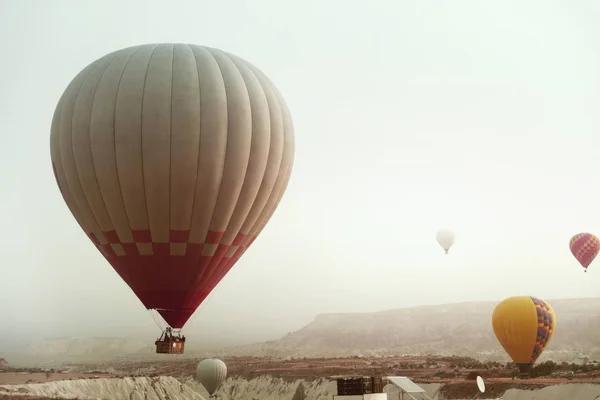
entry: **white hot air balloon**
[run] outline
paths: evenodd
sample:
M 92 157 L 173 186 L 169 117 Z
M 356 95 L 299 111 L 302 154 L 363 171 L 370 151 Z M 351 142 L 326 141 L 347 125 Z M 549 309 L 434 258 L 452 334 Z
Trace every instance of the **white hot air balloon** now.
M 450 249 L 454 243 L 454 233 L 448 230 L 439 230 L 436 235 L 436 238 L 441 247 L 444 249 L 446 255 Z
M 210 396 L 213 396 L 225 379 L 227 375 L 227 368 L 224 362 L 218 359 L 205 359 L 198 363 L 196 374 L 196 380 L 204 386 Z

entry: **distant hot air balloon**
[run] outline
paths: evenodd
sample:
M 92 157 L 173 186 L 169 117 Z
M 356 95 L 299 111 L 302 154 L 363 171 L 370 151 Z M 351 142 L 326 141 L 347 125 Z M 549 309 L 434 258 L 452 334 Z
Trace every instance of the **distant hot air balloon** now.
M 549 343 L 555 331 L 556 325 L 556 316 L 551 306 L 546 302 L 536 297 L 524 296 L 516 296 L 505 299 L 496 306 L 492 318 L 492 324 L 495 335 L 502 346 L 522 373 L 527 372 Z
M 50 144 L 52 164 L 59 188 L 69 209 L 86 234 L 147 309 L 155 309 L 171 328 L 180 329 L 253 242 L 271 218 L 285 191 L 291 174 L 294 155 L 294 136 L 291 116 L 283 98 L 270 80 L 257 68 L 236 56 L 213 48 L 182 44 L 149 44 L 122 49 L 100 58 L 81 71 L 68 86 L 57 105 L 52 124 Z
M 590 233 L 579 233 L 571 238 L 569 245 L 571 251 L 574 256 L 582 266 L 586 273 L 588 267 L 599 253 L 600 249 L 600 240 L 594 235 Z
M 451 247 L 454 243 L 454 233 L 448 230 L 439 230 L 436 235 L 436 239 L 445 252 L 445 254 L 448 254 L 448 252 Z
M 196 380 L 203 385 L 211 397 L 213 396 L 220 386 L 225 381 L 227 374 L 227 368 L 225 363 L 218 359 L 205 359 L 198 363 L 196 371 Z

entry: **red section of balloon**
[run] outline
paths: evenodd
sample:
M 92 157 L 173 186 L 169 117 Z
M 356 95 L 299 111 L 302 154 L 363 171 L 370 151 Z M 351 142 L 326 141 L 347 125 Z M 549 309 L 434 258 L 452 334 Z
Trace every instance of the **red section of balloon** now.
M 584 268 L 588 267 L 598 254 L 600 250 L 600 240 L 595 235 L 588 233 L 579 233 L 571 238 L 569 246 L 571 251 L 574 256 Z
M 136 243 L 120 243 L 115 231 L 103 232 L 109 243 L 102 245 L 92 233 L 90 238 L 108 261 L 141 301 L 147 309 L 156 309 L 169 325 L 174 328 L 182 328 L 194 312 L 232 267 L 254 240 L 249 241 L 247 246 L 241 246 L 246 236 L 240 233 L 231 245 L 220 243 L 224 233 L 208 232 L 206 244 L 187 243 L 184 255 L 170 255 L 170 245 L 182 243 L 183 238 L 187 239 L 189 232 L 171 231 L 170 243 L 151 243 L 150 232 L 135 232 Z M 216 246 L 216 250 L 212 256 L 202 256 L 204 246 Z M 151 246 L 153 254 L 141 255 L 138 246 Z M 114 250 L 114 245 L 122 245 L 124 253 L 117 255 Z M 236 248 L 232 256 L 227 256 L 228 252 L 232 247 Z

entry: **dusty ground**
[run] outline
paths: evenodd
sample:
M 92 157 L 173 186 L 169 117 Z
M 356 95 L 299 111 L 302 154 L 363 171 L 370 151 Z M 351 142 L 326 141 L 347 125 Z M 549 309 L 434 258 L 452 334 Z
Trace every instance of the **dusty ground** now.
M 116 375 L 109 374 L 89 373 L 52 373 L 47 377 L 45 373 L 0 372 L 0 385 L 11 385 L 33 383 L 42 383 L 61 380 L 86 379 L 92 379 L 101 377 L 105 378 L 110 377 L 115 377 Z
M 0 372 L 0 385 L 12 385 L 32 383 L 41 383 L 64 380 L 85 379 L 95 379 L 101 377 L 114 377 L 110 374 L 71 373 L 53 373 L 46 377 L 46 373 Z M 16 395 L 8 395 L 0 393 L 0 400 L 58 400 L 54 398 L 36 396 Z
M 498 382 L 490 383 L 486 382 L 486 389 L 484 394 L 480 393 L 475 383 L 471 381 L 472 382 L 466 382 L 450 383 L 446 384 L 440 389 L 440 393 L 447 399 L 463 399 L 467 398 L 480 399 L 496 399 L 504 394 L 509 389 L 533 390 L 542 388 L 546 386 L 545 384 L 540 384 L 526 383 L 528 384 L 518 383 Z
M 575 374 L 569 371 L 556 373 L 550 377 L 526 379 L 513 379 L 510 375 L 511 371 L 501 367 L 494 367 L 486 369 L 467 368 L 456 365 L 465 365 L 465 361 L 457 358 L 447 357 L 421 357 L 400 356 L 396 357 L 376 358 L 288 359 L 246 357 L 224 358 L 229 376 L 250 379 L 260 376 L 268 375 L 290 381 L 298 379 L 313 380 L 321 378 L 332 378 L 336 376 L 369 375 L 392 376 L 407 376 L 419 383 L 445 383 L 441 391 L 445 398 L 496 398 L 511 388 L 531 390 L 551 385 L 571 383 L 587 383 L 600 384 L 600 371 Z M 8 372 L 0 373 L 0 384 L 40 383 L 58 380 L 83 379 L 93 379 L 97 377 L 152 376 L 172 376 L 176 378 L 188 377 L 194 375 L 198 359 L 189 357 L 173 356 L 173 360 L 163 361 L 133 360 L 99 364 L 88 364 L 70 365 L 68 373 L 53 373 L 48 376 L 43 373 L 26 373 Z M 473 375 L 482 375 L 486 382 L 486 394 L 480 394 L 473 379 Z
M 600 384 L 600 380 L 596 379 L 584 379 L 586 378 L 568 380 L 559 378 L 538 378 L 534 379 L 520 380 L 490 378 L 485 380 L 485 394 L 480 393 L 474 381 L 452 382 L 448 382 L 441 388 L 440 392 L 446 399 L 462 399 L 466 398 L 481 399 L 495 399 L 501 396 L 509 389 L 534 390 L 553 385 L 585 383 Z M 417 382 L 425 383 L 422 380 Z
M 250 378 L 265 375 L 283 378 L 287 380 L 302 379 L 310 380 L 325 377 L 360 375 L 405 376 L 421 382 L 438 383 L 462 381 L 467 380 L 469 374 L 480 375 L 490 382 L 541 384 L 546 385 L 562 383 L 600 383 L 600 371 L 593 371 L 586 373 L 559 372 L 550 377 L 512 380 L 511 375 L 512 371 L 503 367 L 481 368 L 456 366 L 465 363 L 464 359 L 449 357 L 428 357 L 398 356 L 382 358 L 359 358 L 287 359 L 247 357 L 223 358 L 228 368 L 228 376 Z M 72 366 L 73 371 L 82 372 L 94 370 L 105 371 L 124 376 L 155 376 L 162 375 L 179 377 L 195 375 L 195 369 L 199 359 L 174 356 L 172 360 L 164 361 L 131 360 L 100 364 L 84 364 Z

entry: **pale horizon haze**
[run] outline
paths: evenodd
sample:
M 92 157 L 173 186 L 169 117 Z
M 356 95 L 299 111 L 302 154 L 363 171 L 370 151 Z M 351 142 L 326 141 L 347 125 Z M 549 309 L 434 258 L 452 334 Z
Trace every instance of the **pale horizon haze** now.
M 281 91 L 293 116 L 296 141 L 295 165 L 288 190 L 267 228 L 201 307 L 187 326 L 186 334 L 211 343 L 228 344 L 275 339 L 310 322 L 317 314 L 335 312 L 369 312 L 428 304 L 483 300 L 498 301 L 511 295 L 535 295 L 546 299 L 600 296 L 600 260 L 585 273 L 568 250 L 569 237 L 580 232 L 600 233 L 600 1 L 496 0 L 432 1 L 382 0 L 373 2 L 323 1 L 142 1 L 6 0 L 0 3 L 0 32 L 3 43 L 0 66 L 0 146 L 1 214 L 0 318 L 4 332 L 17 332 L 27 340 L 63 336 L 153 336 L 160 333 L 151 316 L 83 233 L 63 201 L 52 174 L 49 146 L 50 124 L 57 101 L 72 78 L 88 64 L 114 50 L 143 43 L 178 42 L 212 46 L 236 54 L 260 68 Z M 446 256 L 434 238 L 441 227 L 456 232 L 456 244 Z

